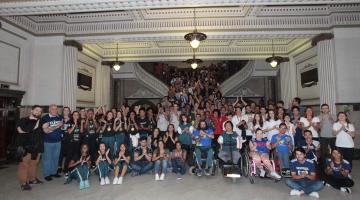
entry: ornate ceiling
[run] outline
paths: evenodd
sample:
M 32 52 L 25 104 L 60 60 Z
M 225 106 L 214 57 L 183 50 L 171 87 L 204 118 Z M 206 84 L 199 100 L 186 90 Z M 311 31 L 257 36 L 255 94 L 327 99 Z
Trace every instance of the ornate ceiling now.
M 154 61 L 163 60 L 176 61 L 188 59 L 192 54 L 189 43 L 184 40 L 183 36 L 194 29 L 193 13 L 196 6 L 196 21 L 198 30 L 207 34 L 208 39 L 201 43 L 197 53 L 198 57 L 205 60 L 228 59 L 248 59 L 265 58 L 272 54 L 272 42 L 274 42 L 275 53 L 279 55 L 288 55 L 308 47 L 310 39 L 319 33 L 332 32 L 332 27 L 347 26 L 360 26 L 360 0 L 355 1 L 345 0 L 216 0 L 75 0 L 7 0 L 0 4 L 0 15 L 4 21 L 11 23 L 37 36 L 50 35 L 61 35 L 68 39 L 73 39 L 83 43 L 86 50 L 106 60 L 110 60 L 116 58 L 116 44 L 119 44 L 119 58 L 124 61 Z

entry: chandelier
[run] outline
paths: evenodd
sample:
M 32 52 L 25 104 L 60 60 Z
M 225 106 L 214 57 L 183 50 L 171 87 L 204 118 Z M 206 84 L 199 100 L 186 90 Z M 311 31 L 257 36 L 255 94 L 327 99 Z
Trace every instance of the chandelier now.
M 196 15 L 195 8 L 194 9 L 194 22 L 193 20 L 194 27 L 194 31 L 189 33 L 184 36 L 184 39 L 190 42 L 190 44 L 193 49 L 197 49 L 199 46 L 201 41 L 206 40 L 207 36 L 206 34 L 197 31 Z

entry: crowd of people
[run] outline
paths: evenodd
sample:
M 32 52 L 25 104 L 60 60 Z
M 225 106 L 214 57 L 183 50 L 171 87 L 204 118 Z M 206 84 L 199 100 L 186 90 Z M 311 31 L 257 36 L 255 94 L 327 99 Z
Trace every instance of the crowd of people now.
M 267 174 L 276 179 L 287 177 L 286 183 L 291 189 L 290 195 L 308 195 L 319 198 L 318 191 L 327 185 L 349 193 L 354 183 L 351 177 L 355 130 L 346 113 L 340 112 L 335 116 L 331 114 L 327 104 L 321 105 L 321 113 L 316 117 L 312 108 L 301 106 L 301 98 L 293 98 L 289 109 L 284 109 L 284 101 L 269 101 L 265 104 L 239 98 L 234 101 L 227 100 L 221 94 L 218 81 L 214 71 L 204 68 L 189 72 L 173 73 L 170 83 L 169 94 L 154 108 L 145 108 L 140 105 L 126 105 L 108 110 L 105 106 L 72 111 L 67 107 L 63 107 L 60 113 L 56 105 L 50 105 L 48 113 L 43 115 L 41 106 L 33 106 L 30 115 L 20 120 L 17 127 L 22 158 L 19 164 L 18 175 L 22 190 L 31 190 L 31 185 L 44 183 L 37 176 L 37 167 L 41 157 L 43 177 L 47 182 L 64 174 L 67 185 L 73 180 L 79 181 L 79 189 L 90 188 L 89 175 L 94 172 L 99 178 L 100 185 L 110 184 L 110 176 L 113 184 L 122 184 L 126 175 L 139 176 L 153 172 L 157 182 L 165 179 L 169 169 L 181 179 L 189 166 L 202 162 L 202 154 L 206 156 L 205 165 L 196 171 L 196 176 L 209 175 L 214 159 L 239 164 L 241 148 L 249 148 L 251 158 L 260 170 L 260 176 Z M 274 155 L 280 167 L 273 167 L 270 161 L 270 155 Z

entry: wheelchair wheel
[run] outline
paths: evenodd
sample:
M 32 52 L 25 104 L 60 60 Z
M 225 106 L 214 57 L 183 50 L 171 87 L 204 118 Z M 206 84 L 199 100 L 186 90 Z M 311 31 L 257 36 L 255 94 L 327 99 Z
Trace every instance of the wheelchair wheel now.
M 194 175 L 196 170 L 196 167 L 194 166 L 190 166 L 188 172 L 189 170 L 189 174 Z

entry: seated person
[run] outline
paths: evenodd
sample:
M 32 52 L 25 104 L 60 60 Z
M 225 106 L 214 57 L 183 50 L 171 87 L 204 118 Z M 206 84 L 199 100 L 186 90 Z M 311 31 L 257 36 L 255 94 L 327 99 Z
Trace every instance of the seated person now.
M 291 161 L 291 174 L 292 178 L 286 180 L 286 184 L 292 189 L 290 195 L 294 196 L 295 195 L 299 196 L 304 194 L 308 195 L 312 197 L 319 198 L 319 195 L 317 191 L 321 190 L 324 186 L 322 182 L 318 180 L 316 180 L 316 176 L 314 162 L 305 158 L 305 150 L 301 147 L 295 148 L 295 156 L 296 158 Z
M 88 145 L 84 144 L 81 147 L 81 155 L 75 154 L 71 160 L 68 167 L 70 171 L 70 173 L 66 180 L 65 184 L 69 184 L 73 179 L 77 179 L 80 183 L 79 188 L 80 190 L 91 187 L 90 186 L 88 178 L 89 176 L 89 167 L 91 166 L 91 162 L 89 154 L 89 150 Z
M 145 137 L 141 137 L 139 143 L 141 144 L 135 149 L 134 156 L 134 161 L 131 163 L 132 171 L 133 169 L 132 176 L 136 176 L 144 174 L 151 170 L 153 166 L 152 159 L 152 153 L 151 149 L 147 147 L 147 138 Z
M 273 135 L 271 141 L 272 148 L 275 148 L 277 157 L 279 158 L 280 162 L 281 171 L 284 172 L 288 172 L 289 168 L 290 168 L 289 163 L 289 158 L 290 152 L 292 148 L 292 141 L 291 137 L 287 134 L 287 127 L 285 123 L 281 123 L 279 126 L 279 130 L 277 134 Z
M 187 156 L 187 151 L 183 149 L 182 150 L 182 145 L 178 140 L 176 143 L 176 147 L 171 154 L 171 159 L 173 172 L 177 174 L 178 176 L 177 180 L 178 179 L 181 179 L 180 175 L 184 175 L 186 172 L 186 168 L 185 164 Z
M 336 148 L 332 150 L 331 154 L 331 158 L 326 161 L 325 175 L 323 179 L 327 185 L 328 184 L 337 189 L 340 189 L 341 191 L 351 193 L 351 189 L 350 188 L 354 185 L 354 181 L 350 178 L 351 165 L 350 164 L 347 160 L 344 160 L 341 151 L 338 151 L 340 150 Z
M 263 136 L 263 132 L 259 127 L 255 132 L 255 138 L 249 143 L 250 151 L 250 155 L 253 161 L 260 170 L 260 177 L 264 177 L 266 173 L 263 167 L 264 166 L 270 172 L 270 176 L 271 176 L 277 179 L 281 179 L 281 175 L 277 174 L 269 159 L 269 152 L 271 148 L 271 145 L 267 138 Z
M 212 167 L 213 161 L 213 154 L 214 154 L 211 144 L 212 146 L 212 140 L 214 137 L 213 131 L 211 129 L 207 128 L 206 122 L 202 119 L 199 123 L 199 129 L 195 130 L 193 133 L 193 138 L 196 143 L 195 154 L 196 160 L 200 168 L 197 173 L 198 176 L 201 176 L 204 171 L 206 175 L 210 175 L 210 168 Z M 207 154 L 206 164 L 205 171 L 201 166 L 202 162 L 201 161 L 201 156 L 202 152 L 203 152 Z
M 155 179 L 156 181 L 160 180 L 164 180 L 167 172 L 167 169 L 169 158 L 170 157 L 168 149 L 165 149 L 164 145 L 165 146 L 163 141 L 161 140 L 159 140 L 157 149 L 154 150 L 152 160 L 153 161 L 155 162 L 154 166 L 155 170 Z M 159 175 L 160 173 L 160 177 Z
M 98 153 L 99 155 L 97 161 L 96 159 L 97 173 L 99 175 L 100 181 L 100 185 L 110 184 L 109 175 L 109 170 L 110 165 L 112 162 L 109 156 L 110 149 L 107 149 L 106 151 L 106 147 L 104 143 L 100 143 L 99 145 L 99 149 Z
M 241 137 L 237 135 L 237 133 L 233 131 L 233 125 L 231 121 L 227 121 L 225 124 L 225 132 L 221 134 L 218 138 L 218 142 L 220 145 L 220 152 L 218 153 L 218 157 L 225 162 L 227 162 L 231 160 L 233 164 L 238 164 L 238 162 L 241 156 L 239 150 L 242 148 Z
M 318 156 L 320 156 L 320 144 L 318 141 L 314 140 L 313 141 L 312 132 L 309 130 L 305 130 L 304 133 L 305 140 L 305 144 L 301 147 L 305 150 L 306 154 L 306 158 L 310 160 L 314 161 L 314 163 L 317 163 L 318 161 Z
M 115 158 L 114 162 L 115 168 L 114 173 L 114 177 L 113 184 L 122 184 L 123 178 L 125 175 L 128 169 L 128 166 L 130 162 L 130 154 L 125 144 L 121 144 L 120 146 L 120 150 L 117 157 Z M 119 178 L 119 173 L 121 173 L 120 176 Z

